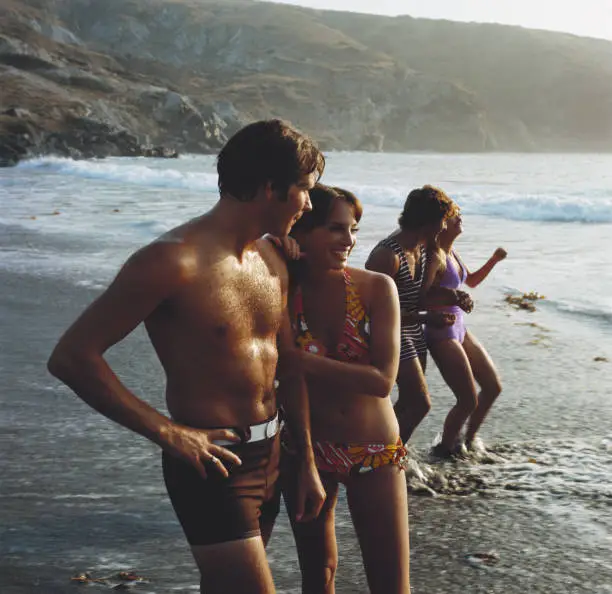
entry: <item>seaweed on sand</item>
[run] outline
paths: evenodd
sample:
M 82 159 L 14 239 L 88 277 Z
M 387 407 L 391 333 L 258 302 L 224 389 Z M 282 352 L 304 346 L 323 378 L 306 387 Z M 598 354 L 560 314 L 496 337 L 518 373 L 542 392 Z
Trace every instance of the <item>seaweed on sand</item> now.
M 545 296 L 533 291 L 532 292 L 519 294 L 520 295 L 508 294 L 506 295 L 504 300 L 509 304 L 513 306 L 517 309 L 523 309 L 532 312 L 536 311 L 535 301 L 545 299 Z
M 124 590 L 137 583 L 148 583 L 149 580 L 132 571 L 121 571 L 107 576 L 95 577 L 89 572 L 83 572 L 71 577 L 71 581 L 82 584 L 102 584 L 110 587 L 114 590 Z

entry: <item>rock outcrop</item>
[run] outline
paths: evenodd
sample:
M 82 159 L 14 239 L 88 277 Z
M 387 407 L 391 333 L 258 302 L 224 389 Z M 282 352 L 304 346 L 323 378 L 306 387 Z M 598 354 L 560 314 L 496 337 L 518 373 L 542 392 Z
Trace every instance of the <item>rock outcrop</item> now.
M 464 151 L 611 150 L 612 144 L 612 43 L 519 28 L 319 11 L 245 0 L 45 0 L 0 0 L 0 164 L 11 164 L 30 154 L 54 153 L 76 157 L 116 155 L 175 155 L 179 152 L 214 152 L 243 124 L 258 118 L 283 117 L 315 136 L 325 149 L 384 151 Z

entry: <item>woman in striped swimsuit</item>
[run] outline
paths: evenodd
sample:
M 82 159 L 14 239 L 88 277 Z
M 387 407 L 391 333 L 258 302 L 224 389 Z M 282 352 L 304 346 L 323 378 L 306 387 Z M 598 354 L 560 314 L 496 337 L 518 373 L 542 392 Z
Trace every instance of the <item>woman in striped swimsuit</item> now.
M 401 344 L 400 363 L 397 381 L 399 396 L 395 408 L 399 423 L 402 440 L 406 443 L 414 431 L 430 410 L 431 404 L 424 373 L 426 364 L 427 346 L 422 326 L 425 322 L 432 327 L 442 327 L 453 323 L 455 317 L 443 312 L 424 312 L 422 306 L 423 298 L 434 279 L 428 273 L 428 248 L 434 246 L 438 235 L 445 227 L 445 220 L 455 215 L 456 205 L 442 190 L 429 186 L 410 191 L 399 219 L 400 229 L 379 243 L 373 250 L 366 263 L 367 269 L 384 273 L 393 278 L 398 288 L 401 310 Z

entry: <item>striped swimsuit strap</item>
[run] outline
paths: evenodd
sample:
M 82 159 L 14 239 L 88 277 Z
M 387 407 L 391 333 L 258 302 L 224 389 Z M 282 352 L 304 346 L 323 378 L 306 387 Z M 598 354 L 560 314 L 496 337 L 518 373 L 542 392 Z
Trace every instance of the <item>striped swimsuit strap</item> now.
M 395 277 L 402 306 L 406 305 L 416 307 L 420 296 L 419 294 L 425 274 L 426 260 L 426 248 L 421 245 L 419 259 L 415 267 L 416 277 L 413 277 L 405 252 L 401 245 L 393 237 L 389 237 L 378 244 L 393 251 L 398 257 L 400 262 L 398 271 Z

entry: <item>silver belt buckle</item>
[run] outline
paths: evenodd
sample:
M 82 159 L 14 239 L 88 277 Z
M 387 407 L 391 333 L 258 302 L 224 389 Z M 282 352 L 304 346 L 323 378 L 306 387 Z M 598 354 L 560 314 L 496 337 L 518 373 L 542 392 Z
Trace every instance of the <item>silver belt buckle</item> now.
M 266 424 L 265 431 L 265 435 L 266 439 L 269 439 L 275 436 L 278 430 L 278 416 L 274 416 L 276 417 L 270 421 Z

